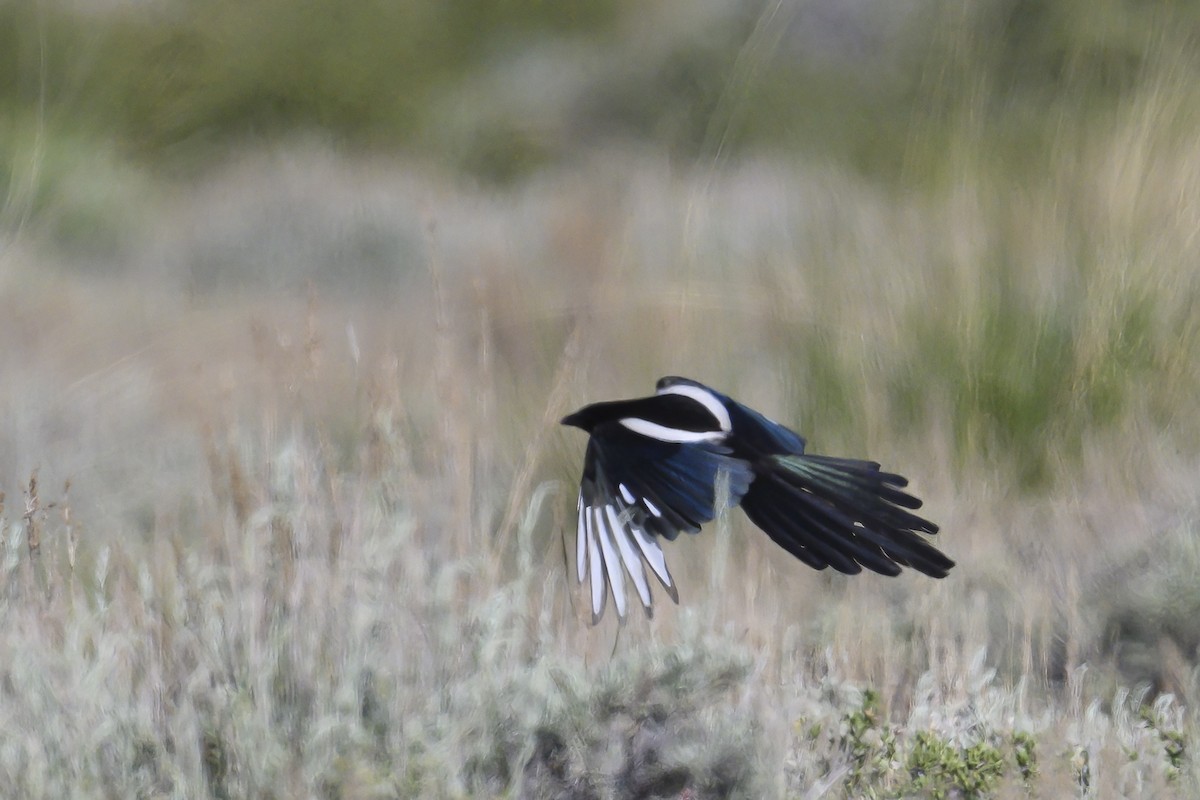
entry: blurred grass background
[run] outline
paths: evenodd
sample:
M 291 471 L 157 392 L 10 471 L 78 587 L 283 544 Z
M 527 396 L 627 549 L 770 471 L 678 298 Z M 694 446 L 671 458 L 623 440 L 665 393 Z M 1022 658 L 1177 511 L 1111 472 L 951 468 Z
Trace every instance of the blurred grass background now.
M 11 657 L 0 670 L 0 773 L 18 796 L 407 797 L 1194 796 L 1197 674 L 1200 292 L 1200 4 L 1124 0 L 556 3 L 3 0 L 0 7 L 0 483 L 3 490 L 0 634 Z M 737 514 L 671 550 L 684 604 L 646 620 L 588 628 L 564 562 L 583 442 L 555 422 L 583 402 L 644 393 L 661 374 L 693 375 L 798 427 L 815 451 L 872 457 L 911 477 L 958 568 L 945 582 L 817 574 L 787 560 Z

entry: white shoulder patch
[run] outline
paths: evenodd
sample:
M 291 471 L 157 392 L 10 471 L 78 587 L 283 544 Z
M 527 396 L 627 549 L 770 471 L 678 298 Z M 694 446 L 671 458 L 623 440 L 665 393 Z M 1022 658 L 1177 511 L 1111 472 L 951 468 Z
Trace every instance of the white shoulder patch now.
M 714 416 L 720 426 L 721 430 L 727 433 L 731 430 L 731 420 L 727 409 L 723 403 L 714 395 L 710 391 L 695 385 L 681 383 L 667 386 L 657 391 L 657 395 L 674 394 L 687 397 L 699 403 Z
M 666 427 L 660 424 L 634 417 L 629 417 L 618 420 L 621 425 L 634 432 L 659 441 L 673 443 L 715 442 L 723 440 L 728 432 L 728 427 L 718 431 L 690 431 Z

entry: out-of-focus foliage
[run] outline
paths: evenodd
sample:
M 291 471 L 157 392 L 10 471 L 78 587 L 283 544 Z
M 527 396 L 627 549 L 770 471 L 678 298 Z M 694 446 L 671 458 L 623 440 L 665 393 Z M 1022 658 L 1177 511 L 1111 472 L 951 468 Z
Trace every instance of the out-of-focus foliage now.
M 1067 98 L 1068 114 L 1103 107 L 1136 86 L 1159 56 L 1187 47 L 1200 31 L 1198 4 L 1120 0 L 997 0 L 976 4 L 923 0 L 903 6 L 857 3 L 848 12 L 835 3 L 625 3 L 615 0 L 562 4 L 538 0 L 422 2 L 172 0 L 104 9 L 35 0 L 11 0 L 0 7 L 0 108 L 6 116 L 38 114 L 50 132 L 83 130 L 118 142 L 122 151 L 159 166 L 203 166 L 233 143 L 267 140 L 301 131 L 318 132 L 347 147 L 408 151 L 491 181 L 508 182 L 614 136 L 665 148 L 679 159 L 714 158 L 763 147 L 821 154 L 883 176 L 934 170 L 959 111 L 975 115 L 1007 156 L 1045 144 L 1045 131 Z M 0 181 L 12 156 L 0 154 Z
M 1009 96 L 1025 91 L 1044 94 L 1049 89 L 1069 86 L 1086 91 L 1095 98 L 1115 96 L 1132 88 L 1157 55 L 1194 40 L 1200 29 L 1200 4 L 1188 1 L 1154 0 L 998 0 L 981 20 L 981 34 L 990 35 L 1002 94 Z
M 1167 73 L 1174 80 L 1200 82 L 1200 68 L 1192 57 L 1200 32 L 1200 3 L 1151 0 L 990 0 L 969 4 L 936 1 L 928 5 L 932 35 L 919 90 L 913 98 L 914 142 L 906 151 L 910 178 L 949 173 L 957 165 L 947 157 L 968 125 L 988 145 L 979 152 L 1007 174 L 1017 169 L 1042 174 L 1065 132 L 1099 123 L 1138 93 L 1153 93 L 1155 83 Z
M 0 73 L 0 105 L 24 107 L 47 102 L 58 112 L 119 137 L 133 153 L 165 158 L 207 144 L 226 144 L 231 140 L 279 135 L 297 129 L 319 129 L 354 142 L 403 146 L 420 126 L 432 97 L 504 52 L 541 36 L 604 33 L 614 22 L 617 4 L 603 0 L 568 5 L 531 0 L 491 3 L 468 0 L 412 3 L 261 0 L 191 0 L 86 13 L 32 0 L 16 0 L 0 10 L 0 57 L 7 61 Z

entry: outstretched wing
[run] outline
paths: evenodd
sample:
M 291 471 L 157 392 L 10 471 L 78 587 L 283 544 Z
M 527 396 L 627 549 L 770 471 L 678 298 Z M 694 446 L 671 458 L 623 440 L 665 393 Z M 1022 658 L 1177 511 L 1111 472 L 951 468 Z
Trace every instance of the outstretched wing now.
M 731 456 L 728 447 L 710 442 L 689 443 L 665 442 L 642 436 L 618 424 L 597 426 L 589 441 L 578 500 L 577 569 L 579 581 L 589 580 L 593 623 L 601 619 L 610 585 L 618 615 L 623 619 L 627 611 L 625 580 L 627 575 L 648 615 L 652 615 L 652 600 L 646 566 L 676 603 L 679 599 L 659 542 L 661 536 L 673 541 L 681 531 L 695 533 L 723 507 L 735 505 L 749 488 L 753 474 L 747 463 Z

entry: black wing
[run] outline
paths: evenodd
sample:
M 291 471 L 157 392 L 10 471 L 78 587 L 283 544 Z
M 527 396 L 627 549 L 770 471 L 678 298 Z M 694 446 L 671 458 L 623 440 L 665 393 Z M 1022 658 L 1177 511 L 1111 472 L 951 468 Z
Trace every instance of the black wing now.
M 589 579 L 593 622 L 598 621 L 604 609 L 607 588 L 611 586 L 618 615 L 623 619 L 627 610 L 624 586 L 627 573 L 648 615 L 652 614 L 652 599 L 644 565 L 657 577 L 674 601 L 679 602 L 658 538 L 676 539 L 680 531 L 695 533 L 725 505 L 735 505 L 749 488 L 753 473 L 746 462 L 731 456 L 728 448 L 717 443 L 666 443 L 633 433 L 617 424 L 597 426 L 589 440 L 578 502 L 577 569 L 580 582 Z

